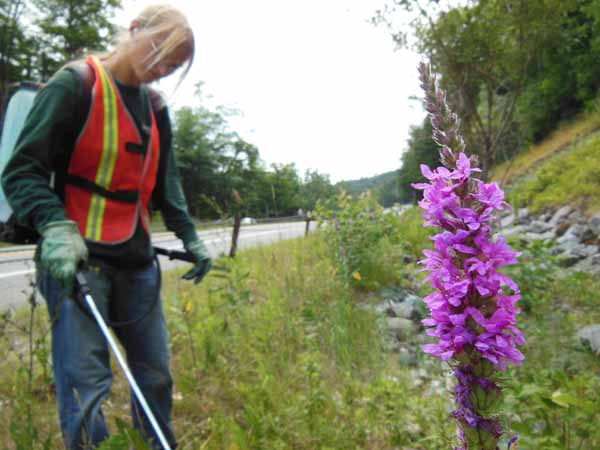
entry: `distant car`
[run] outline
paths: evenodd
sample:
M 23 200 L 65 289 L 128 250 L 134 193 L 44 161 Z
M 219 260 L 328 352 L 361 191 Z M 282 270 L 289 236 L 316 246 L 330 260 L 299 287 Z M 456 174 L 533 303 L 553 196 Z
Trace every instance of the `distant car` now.
M 254 218 L 249 217 L 245 217 L 241 219 L 241 223 L 242 225 L 257 224 L 257 220 Z

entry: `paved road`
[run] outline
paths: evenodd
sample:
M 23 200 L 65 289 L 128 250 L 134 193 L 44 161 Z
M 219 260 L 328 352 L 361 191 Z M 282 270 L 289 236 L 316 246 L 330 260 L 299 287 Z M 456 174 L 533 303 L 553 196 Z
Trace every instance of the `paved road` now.
M 34 249 L 32 245 L 0 249 L 0 312 L 10 307 L 17 307 L 23 305 L 32 290 L 29 286 L 34 276 L 34 265 L 32 259 Z M 246 226 L 242 227 L 238 243 L 238 248 L 245 248 L 300 236 L 304 234 L 305 222 L 287 222 L 285 223 Z M 199 232 L 200 236 L 204 241 L 212 257 L 217 257 L 229 252 L 231 237 L 231 228 L 218 228 Z M 171 249 L 181 249 L 181 242 L 171 233 L 158 233 L 153 236 L 153 245 Z M 171 261 L 161 256 L 160 261 L 163 271 L 188 263 Z

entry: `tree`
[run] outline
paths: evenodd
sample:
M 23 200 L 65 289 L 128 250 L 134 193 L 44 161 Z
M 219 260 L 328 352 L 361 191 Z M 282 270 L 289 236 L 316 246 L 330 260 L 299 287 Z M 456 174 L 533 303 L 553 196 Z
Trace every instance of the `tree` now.
M 385 207 L 390 207 L 397 203 L 402 201 L 400 193 L 399 184 L 399 179 L 398 175 L 391 179 L 386 181 L 380 186 L 375 190 L 375 195 L 378 200 L 379 204 Z
M 574 8 L 568 11 L 563 20 L 559 35 L 536 53 L 536 63 L 532 65 L 528 73 L 528 80 L 518 104 L 518 118 L 521 123 L 525 138 L 530 141 L 538 141 L 547 135 L 562 120 L 567 119 L 587 107 L 595 107 L 596 98 L 600 87 L 600 62 L 597 56 L 600 49 L 600 8 L 597 0 L 579 0 Z
M 81 57 L 88 52 L 104 50 L 115 36 L 117 29 L 115 25 L 110 22 L 116 8 L 121 8 L 121 0 L 32 0 L 37 10 L 37 18 L 35 22 L 40 31 L 36 44 L 39 52 L 38 62 L 39 78 L 44 81 L 66 62 Z
M 301 186 L 301 181 L 294 163 L 290 164 L 272 164 L 271 169 L 265 172 L 258 182 L 258 191 L 259 201 L 266 216 L 275 217 L 281 217 L 295 215 L 300 207 L 300 202 L 299 197 Z
M 400 201 L 406 203 L 410 202 L 415 204 L 422 194 L 411 187 L 413 183 L 425 181 L 420 169 L 421 164 L 425 164 L 431 167 L 438 167 L 440 162 L 439 159 L 438 146 L 432 138 L 432 128 L 430 120 L 427 117 L 420 126 L 411 127 L 409 134 L 408 148 L 402 153 L 402 162 L 401 167 L 398 173 L 398 180 Z
M 255 209 L 258 202 L 257 187 L 263 171 L 258 149 L 243 139 L 235 132 L 230 129 L 227 117 L 236 112 L 220 107 L 211 110 L 203 105 L 204 101 L 200 83 L 197 87 L 196 96 L 199 105 L 195 107 L 184 107 L 176 111 L 175 115 L 173 135 L 173 147 L 175 151 L 185 197 L 191 214 L 198 217 L 237 217 Z
M 516 121 L 517 102 L 525 87 L 528 73 L 536 62 L 538 52 L 559 36 L 566 16 L 578 6 L 578 0 L 511 1 L 503 0 L 472 0 L 462 6 L 444 10 L 432 6 L 435 2 L 396 0 L 395 4 L 405 7 L 418 9 L 424 19 L 416 22 L 417 47 L 421 53 L 428 56 L 435 71 L 441 74 L 441 84 L 449 96 L 448 100 L 454 110 L 463 121 L 462 130 L 470 151 L 479 154 L 482 168 L 486 171 L 501 157 L 508 157 L 503 152 L 518 142 Z
M 184 193 L 190 213 L 197 217 L 213 217 L 218 214 L 211 199 L 214 192 L 218 191 L 219 150 L 215 137 L 225 128 L 224 118 L 217 113 L 209 111 L 202 107 L 193 108 L 183 107 L 175 112 L 173 135 L 173 149 L 175 153 Z
M 227 215 L 233 217 L 234 223 L 229 256 L 233 258 L 236 254 L 238 238 L 241 226 L 241 216 L 249 210 L 252 203 L 256 198 L 256 187 L 260 169 L 259 151 L 256 147 L 240 138 L 230 143 L 229 149 L 231 153 L 221 155 L 222 168 L 219 179 L 221 187 L 216 197 L 222 211 Z
M 289 164 L 272 164 L 273 171 L 270 178 L 276 214 L 281 217 L 285 216 L 289 216 L 297 214 L 300 204 L 299 197 L 301 185 L 301 181 L 295 163 Z
M 336 191 L 330 181 L 329 175 L 319 173 L 318 171 L 308 170 L 304 174 L 304 179 L 300 187 L 299 196 L 299 207 L 306 212 L 313 211 L 318 200 L 325 200 L 336 195 Z
M 26 11 L 26 6 L 24 0 L 0 0 L 0 99 L 2 107 L 5 103 L 9 92 L 9 86 L 13 83 L 20 81 L 23 75 L 22 57 L 22 52 L 25 48 L 26 37 L 22 20 L 23 15 Z M 0 111 L 0 123 L 2 123 L 2 114 Z

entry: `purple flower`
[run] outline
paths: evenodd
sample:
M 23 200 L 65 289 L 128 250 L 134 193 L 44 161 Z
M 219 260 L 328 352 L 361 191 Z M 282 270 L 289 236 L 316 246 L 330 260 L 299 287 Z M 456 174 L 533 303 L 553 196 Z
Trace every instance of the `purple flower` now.
M 469 178 L 472 172 L 481 172 L 480 168 L 471 168 L 471 163 L 470 159 L 466 157 L 465 153 L 460 153 L 457 161 L 456 162 L 456 170 L 452 172 L 451 178 L 458 179 L 464 181 Z
M 474 193 L 473 196 L 476 199 L 482 204 L 490 208 L 499 210 L 503 210 L 504 208 L 509 206 L 504 200 L 504 193 L 495 182 L 487 184 L 480 180 L 477 180 L 478 185 L 478 192 Z
M 525 359 L 517 347 L 524 344 L 525 338 L 516 326 L 516 317 L 519 311 L 516 305 L 520 297 L 519 288 L 509 276 L 500 272 L 499 268 L 517 263 L 518 253 L 512 250 L 501 236 L 494 240 L 491 226 L 495 212 L 511 207 L 504 201 L 504 194 L 496 183 L 486 183 L 473 176 L 482 171 L 476 167 L 476 158 L 467 156 L 464 151 L 464 143 L 458 132 L 459 119 L 447 106 L 445 93 L 438 89 L 427 67 L 421 66 L 421 81 L 426 93 L 426 109 L 430 113 L 434 139 L 442 148 L 440 154 L 444 166 L 433 169 L 421 164 L 421 171 L 428 183 L 416 183 L 412 187 L 423 191 L 423 198 L 418 205 L 424 210 L 424 226 L 440 228 L 440 233 L 432 237 L 434 244 L 433 249 L 424 251 L 425 258 L 419 262 L 429 274 L 425 279 L 435 290 L 424 299 L 431 313 L 423 322 L 429 335 L 437 341 L 424 346 L 423 351 L 446 361 L 453 360 L 457 382 L 455 393 L 457 408 L 452 415 L 462 424 L 458 435 L 463 449 L 496 450 L 488 444 L 501 436 L 502 430 L 497 418 L 484 416 L 477 410 L 484 405 L 494 404 L 500 396 L 500 388 L 493 380 L 493 374 L 485 378 L 480 375 L 489 372 L 488 365 L 500 372 L 506 370 L 508 364 L 519 364 Z M 465 432 L 465 427 L 477 429 L 478 433 Z M 489 436 L 480 439 L 472 436 Z

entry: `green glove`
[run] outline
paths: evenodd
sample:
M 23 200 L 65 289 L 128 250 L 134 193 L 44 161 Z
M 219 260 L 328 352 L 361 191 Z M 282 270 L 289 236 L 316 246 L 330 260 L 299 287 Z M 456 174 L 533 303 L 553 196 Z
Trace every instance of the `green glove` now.
M 194 267 L 185 274 L 184 274 L 182 278 L 188 280 L 194 280 L 194 284 L 200 283 L 210 269 L 212 264 L 211 259 L 205 246 L 201 240 L 196 240 L 185 244 L 185 248 L 194 256 L 195 262 Z
M 40 229 L 40 233 L 43 238 L 41 246 L 40 262 L 42 267 L 50 271 L 51 275 L 62 284 L 66 295 L 70 296 L 73 291 L 74 276 L 80 262 L 86 260 L 88 256 L 88 251 L 84 241 L 75 222 L 70 220 L 62 220 L 49 223 Z

